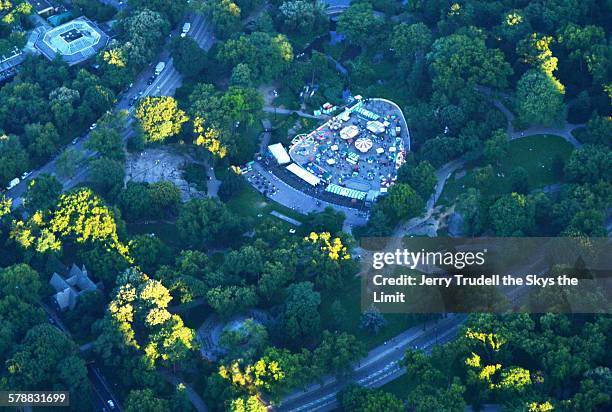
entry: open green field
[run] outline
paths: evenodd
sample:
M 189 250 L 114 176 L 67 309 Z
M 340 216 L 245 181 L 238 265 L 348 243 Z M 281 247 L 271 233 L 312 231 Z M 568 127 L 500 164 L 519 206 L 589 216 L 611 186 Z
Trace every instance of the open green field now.
M 346 316 L 342 325 L 344 330 L 356 336 L 358 340 L 364 342 L 368 350 L 380 345 L 413 326 L 418 323 L 405 314 L 383 314 L 388 324 L 380 331 L 378 335 L 374 335 L 359 328 L 361 312 L 361 281 L 359 277 L 355 277 L 345 289 L 341 291 L 336 291 L 330 296 L 322 296 L 321 312 L 322 324 L 323 329 L 335 329 L 336 322 L 333 318 L 331 307 L 334 301 L 338 300 L 346 312 Z
M 246 182 L 243 190 L 239 195 L 235 196 L 227 202 L 228 208 L 233 212 L 239 215 L 247 217 L 256 218 L 258 214 L 267 215 L 274 210 L 285 215 L 301 222 L 304 220 L 304 216 L 276 202 L 270 200 L 265 197 Z
M 548 135 L 534 135 L 511 141 L 508 154 L 503 160 L 499 166 L 494 166 L 495 177 L 496 181 L 487 195 L 501 194 L 509 191 L 509 181 L 507 177 L 513 169 L 519 166 L 527 170 L 530 189 L 537 189 L 558 182 L 552 171 L 553 160 L 557 157 L 567 161 L 574 147 L 561 137 Z M 469 171 L 462 177 L 457 179 L 453 176 L 447 181 L 440 199 L 441 204 L 452 204 L 458 196 L 470 187 L 477 187 L 474 178 L 473 167 L 484 167 L 484 163 L 471 164 Z

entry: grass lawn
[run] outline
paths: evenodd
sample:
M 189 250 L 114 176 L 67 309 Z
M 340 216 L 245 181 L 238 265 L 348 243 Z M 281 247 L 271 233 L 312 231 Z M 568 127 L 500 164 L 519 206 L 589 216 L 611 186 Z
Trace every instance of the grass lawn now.
M 364 342 L 368 350 L 373 348 L 417 324 L 417 322 L 410 320 L 410 317 L 404 314 L 383 314 L 388 324 L 375 336 L 359 328 L 361 312 L 361 280 L 356 276 L 353 281 L 342 291 L 337 291 L 328 296 L 323 295 L 321 301 L 321 317 L 323 329 L 335 329 L 335 324 L 331 310 L 332 303 L 337 300 L 341 303 L 346 312 L 346 317 L 343 323 L 343 330 L 356 336 L 358 340 Z
M 508 155 L 504 158 L 499 166 L 495 166 L 496 183 L 487 195 L 506 193 L 510 190 L 507 177 L 514 168 L 520 166 L 527 170 L 530 189 L 536 189 L 557 182 L 552 170 L 553 158 L 558 157 L 564 160 L 568 159 L 573 149 L 572 145 L 560 137 L 548 135 L 536 135 L 515 140 L 510 142 Z M 464 192 L 470 187 L 476 187 L 473 170 L 469 170 L 463 177 L 456 179 L 452 176 L 447 182 L 440 198 L 440 204 L 451 204 L 456 200 L 457 196 Z M 473 164 L 470 168 L 484 166 L 484 162 Z
M 265 198 L 262 194 L 258 192 L 250 185 L 247 182 L 242 192 L 238 195 L 230 199 L 226 204 L 231 211 L 242 216 L 256 218 L 258 214 L 267 215 L 274 210 L 285 215 L 301 222 L 304 220 L 304 216 L 278 203 Z

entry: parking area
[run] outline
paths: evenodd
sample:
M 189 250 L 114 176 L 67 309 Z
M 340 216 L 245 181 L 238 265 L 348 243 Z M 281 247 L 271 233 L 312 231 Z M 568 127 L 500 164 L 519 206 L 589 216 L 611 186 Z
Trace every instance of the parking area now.
M 344 230 L 350 232 L 353 227 L 364 225 L 367 221 L 368 215 L 367 211 L 356 209 L 348 206 L 344 206 L 321 199 L 317 198 L 314 193 L 302 191 L 283 180 L 273 173 L 274 171 L 271 166 L 258 162 L 254 162 L 249 172 L 245 173 L 245 177 L 253 187 L 263 194 L 266 187 L 270 188 L 265 196 L 299 213 L 306 214 L 312 212 L 322 211 L 327 207 L 331 207 L 338 211 L 342 211 L 346 216 Z M 302 190 L 308 190 L 305 186 Z M 261 182 L 258 186 L 257 181 Z

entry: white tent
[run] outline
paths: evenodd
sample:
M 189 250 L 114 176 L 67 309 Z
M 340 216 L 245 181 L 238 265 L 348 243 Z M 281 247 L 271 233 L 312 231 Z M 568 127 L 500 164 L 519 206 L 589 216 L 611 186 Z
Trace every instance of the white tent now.
M 283 165 L 291 162 L 291 159 L 283 145 L 281 143 L 277 143 L 269 146 L 268 145 L 268 149 L 279 165 Z
M 359 133 L 359 128 L 355 125 L 351 125 L 344 128 L 340 131 L 340 137 L 345 140 L 352 139 L 356 137 Z
M 285 168 L 309 184 L 315 186 L 320 183 L 320 178 L 316 176 L 308 171 L 304 169 L 295 163 L 291 163 Z
M 362 137 L 362 138 L 357 139 L 355 142 L 355 148 L 361 152 L 364 153 L 368 152 L 372 147 L 373 143 L 371 139 Z
M 384 132 L 385 131 L 385 127 L 382 122 L 376 121 L 368 121 L 366 125 L 366 128 L 370 131 L 375 134 L 379 134 Z

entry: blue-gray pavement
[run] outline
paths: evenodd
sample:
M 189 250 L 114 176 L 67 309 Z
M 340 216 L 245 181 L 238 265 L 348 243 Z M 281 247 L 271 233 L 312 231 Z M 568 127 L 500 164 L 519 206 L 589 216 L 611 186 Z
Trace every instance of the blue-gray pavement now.
M 303 390 L 298 390 L 283 399 L 283 403 L 274 410 L 281 412 L 319 412 L 335 410 L 338 406 L 336 395 L 341 389 L 353 382 L 365 387 L 379 387 L 395 379 L 406 372 L 399 363 L 407 349 L 419 349 L 428 353 L 433 346 L 452 340 L 466 317 L 462 314 L 449 314 L 447 317 L 437 322 L 428 322 L 425 329 L 421 325 L 409 329 L 374 349 L 355 366 L 353 376 L 341 382 L 330 375 L 322 379 L 322 384 L 316 383 L 310 385 Z
M 346 217 L 343 229 L 350 233 L 353 227 L 364 225 L 367 221 L 367 214 L 359 210 L 330 203 L 323 200 L 317 199 L 294 188 L 280 179 L 267 169 L 262 164 L 255 162 L 252 173 L 259 173 L 272 183 L 278 189 L 275 195 L 268 195 L 270 199 L 294 210 L 299 213 L 304 214 L 316 211 L 322 211 L 327 207 L 331 207 L 338 211 L 342 211 Z M 248 174 L 244 176 L 248 177 Z

